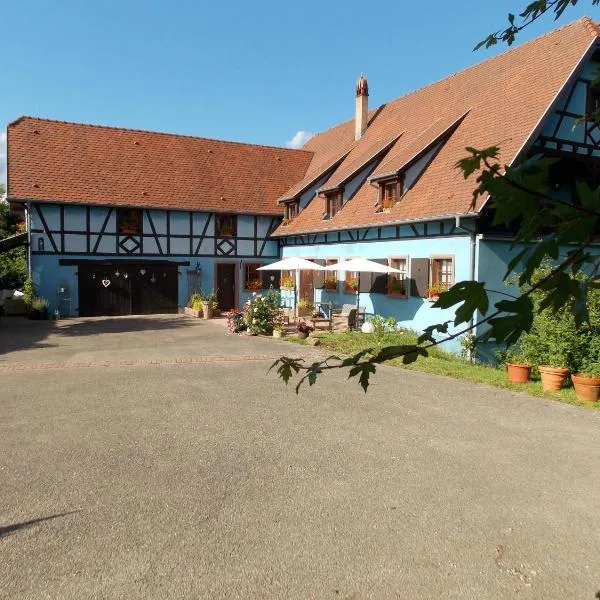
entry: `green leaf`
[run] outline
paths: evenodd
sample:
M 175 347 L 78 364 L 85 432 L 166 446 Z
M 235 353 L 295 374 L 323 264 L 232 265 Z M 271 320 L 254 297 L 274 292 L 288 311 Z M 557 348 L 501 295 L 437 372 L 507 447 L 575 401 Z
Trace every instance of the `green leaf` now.
M 455 317 L 454 324 L 457 325 L 464 322 L 469 322 L 477 310 L 484 315 L 486 314 L 489 306 L 489 302 L 487 293 L 485 289 L 485 282 L 467 281 L 462 281 L 457 283 L 444 293 L 440 294 L 439 298 L 432 306 L 436 308 L 448 308 L 462 302 L 463 303 L 455 312 Z
M 591 210 L 598 211 L 600 212 L 600 188 L 593 190 L 583 181 L 576 181 L 576 190 L 578 199 L 580 200 L 583 206 Z
M 532 300 L 527 296 L 522 296 L 515 300 L 502 300 L 495 304 L 496 309 L 503 312 L 512 313 L 504 316 L 500 316 L 490 319 L 489 323 L 490 329 L 482 336 L 486 339 L 495 339 L 497 343 L 501 343 L 512 344 L 516 343 L 522 332 L 530 330 L 533 322 L 534 312 L 534 306 Z

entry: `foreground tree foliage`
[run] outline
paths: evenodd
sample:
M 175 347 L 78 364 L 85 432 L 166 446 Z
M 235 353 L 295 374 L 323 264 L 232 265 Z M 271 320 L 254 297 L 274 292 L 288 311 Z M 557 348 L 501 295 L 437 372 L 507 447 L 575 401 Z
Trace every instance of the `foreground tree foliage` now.
M 406 364 L 428 355 L 428 349 L 478 329 L 478 340 L 493 340 L 498 344 L 513 345 L 532 328 L 535 314 L 547 311 L 549 315 L 559 312 L 565 305 L 570 306 L 574 322 L 578 326 L 590 319 L 587 311 L 589 291 L 600 288 L 600 256 L 589 251 L 592 242 L 600 240 L 600 188 L 592 189 L 583 182 L 577 182 L 575 202 L 569 202 L 553 197 L 549 188 L 548 171 L 554 160 L 533 155 L 512 166 L 499 164 L 499 147 L 479 149 L 467 147 L 466 156 L 456 165 L 466 178 L 474 178 L 476 185 L 473 195 L 473 206 L 479 197 L 489 197 L 495 214 L 494 225 L 507 224 L 517 228 L 511 249 L 519 249 L 509 263 L 504 277 L 505 283 L 519 268 L 518 285 L 526 291 L 516 297 L 502 292 L 503 298 L 491 305 L 490 295 L 499 291 L 487 289 L 485 282 L 461 281 L 440 296 L 434 307 L 441 308 L 456 307 L 454 320 L 435 324 L 427 328 L 420 337 L 417 344 L 390 346 L 378 350 L 367 349 L 347 358 L 333 356 L 308 364 L 302 359 L 281 357 L 271 367 L 287 383 L 295 376 L 299 376 L 296 393 L 306 381 L 312 386 L 320 374 L 332 369 L 348 369 L 348 378 L 356 378 L 366 392 L 377 364 L 399 357 Z M 549 11 L 558 19 L 569 6 L 577 5 L 577 0 L 538 0 L 528 4 L 517 20 L 513 14 L 508 15 L 509 27 L 490 35 L 475 48 L 489 47 L 499 42 L 512 44 L 519 32 Z M 554 266 L 545 271 L 543 277 L 535 277 L 541 265 L 548 261 Z M 585 116 L 589 120 L 599 122 L 599 114 Z M 457 329 L 448 334 L 451 323 Z M 561 247 L 570 249 L 561 256 Z M 596 6 L 600 0 L 591 0 Z

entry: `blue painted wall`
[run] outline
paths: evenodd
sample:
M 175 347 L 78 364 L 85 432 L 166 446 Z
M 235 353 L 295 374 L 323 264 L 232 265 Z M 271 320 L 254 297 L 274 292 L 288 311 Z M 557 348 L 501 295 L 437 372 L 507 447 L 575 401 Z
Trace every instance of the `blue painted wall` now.
M 297 256 L 311 259 L 346 259 L 358 257 L 377 259 L 392 257 L 406 257 L 409 265 L 412 258 L 423 258 L 439 255 L 454 256 L 455 282 L 470 278 L 470 237 L 466 235 L 431 238 L 347 243 L 323 245 L 283 246 L 282 257 Z M 432 304 L 426 299 L 420 297 L 396 298 L 381 294 L 371 294 L 361 293 L 360 298 L 360 305 L 365 307 L 368 314 L 375 314 L 395 317 L 403 327 L 421 331 L 429 325 L 447 320 L 453 317 L 453 311 L 432 308 Z M 343 292 L 345 273 L 341 273 L 338 291 L 315 290 L 315 302 L 334 302 L 338 304 L 356 303 L 356 295 Z M 450 342 L 446 348 L 455 350 L 459 348 L 459 342 Z
M 57 308 L 65 315 L 74 316 L 78 315 L 78 267 L 59 265 L 60 259 L 108 260 L 130 260 L 137 263 L 142 262 L 151 270 L 153 261 L 190 262 L 190 266 L 179 266 L 179 306 L 184 307 L 191 291 L 188 287 L 188 271 L 200 268 L 200 285 L 206 293 L 216 287 L 216 263 L 232 263 L 236 264 L 236 304 L 240 307 L 253 292 L 244 290 L 245 264 L 267 264 L 279 258 L 279 241 L 266 238 L 278 219 L 271 216 L 237 215 L 237 234 L 235 238 L 216 238 L 214 213 L 156 210 L 144 211 L 142 235 L 127 235 L 117 233 L 116 211 L 105 207 L 91 207 L 53 204 L 32 205 L 29 212 L 31 239 L 30 245 L 32 276 L 38 294 L 49 299 L 51 311 Z M 117 271 L 126 272 L 127 267 L 119 264 Z

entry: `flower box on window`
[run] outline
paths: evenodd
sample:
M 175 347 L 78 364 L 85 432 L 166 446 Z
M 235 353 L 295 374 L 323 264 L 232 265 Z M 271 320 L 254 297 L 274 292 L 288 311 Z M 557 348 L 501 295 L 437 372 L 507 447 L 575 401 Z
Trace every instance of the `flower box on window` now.
M 247 281 L 245 284 L 245 290 L 252 291 L 262 290 L 264 288 L 260 279 L 253 279 L 255 280 Z
M 427 296 L 428 300 L 432 302 L 436 302 L 439 298 L 440 294 L 448 290 L 448 285 L 440 283 L 436 283 L 432 285 L 427 289 Z
M 338 283 L 337 279 L 333 278 L 326 278 L 323 285 L 324 290 L 337 291 L 338 287 Z
M 345 291 L 347 292 L 354 293 L 358 291 L 359 283 L 358 278 L 356 277 L 352 277 L 348 279 L 347 279 L 345 283 Z

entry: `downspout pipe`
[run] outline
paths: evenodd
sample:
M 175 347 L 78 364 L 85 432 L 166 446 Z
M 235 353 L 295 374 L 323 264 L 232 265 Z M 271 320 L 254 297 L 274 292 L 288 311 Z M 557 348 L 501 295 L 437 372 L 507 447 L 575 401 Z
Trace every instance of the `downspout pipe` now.
M 476 238 L 476 229 L 463 226 L 460 214 L 455 217 L 455 228 L 469 234 L 470 243 L 469 262 L 469 276 L 471 281 L 476 281 L 475 262 Z M 469 322 L 469 326 L 472 327 L 474 322 L 472 317 Z M 475 336 L 477 331 L 471 330 Z M 469 356 L 469 360 L 472 360 L 473 356 Z

